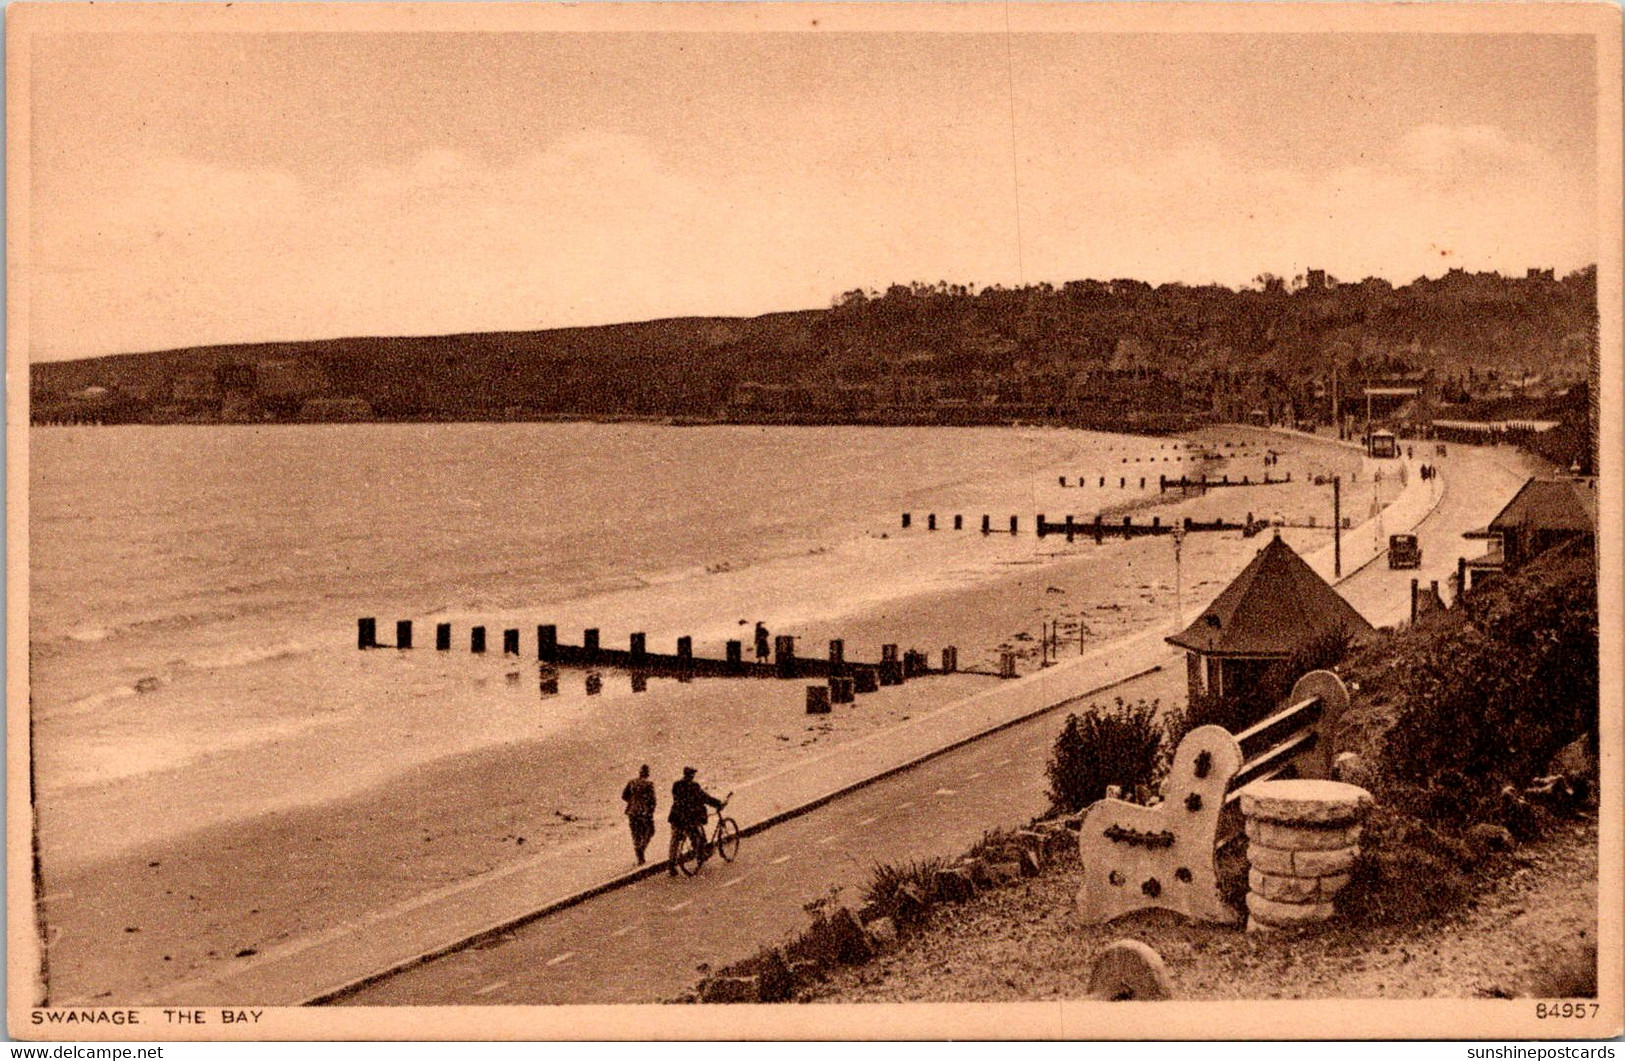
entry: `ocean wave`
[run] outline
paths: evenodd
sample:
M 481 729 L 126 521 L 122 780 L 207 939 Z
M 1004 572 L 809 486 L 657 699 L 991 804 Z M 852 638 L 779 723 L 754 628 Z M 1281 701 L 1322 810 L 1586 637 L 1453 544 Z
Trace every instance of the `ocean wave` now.
M 193 659 L 183 658 L 171 661 L 171 665 L 183 670 L 201 670 L 210 671 L 250 665 L 257 663 L 289 658 L 312 653 L 315 647 L 304 642 L 290 641 L 269 645 L 265 645 L 227 651 L 220 654 Z

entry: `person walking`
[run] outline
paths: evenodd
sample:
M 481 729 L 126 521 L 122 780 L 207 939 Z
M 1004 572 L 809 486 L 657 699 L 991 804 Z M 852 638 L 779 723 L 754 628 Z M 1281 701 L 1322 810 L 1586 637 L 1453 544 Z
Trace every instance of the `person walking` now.
M 689 765 L 683 769 L 683 778 L 672 785 L 672 805 L 667 818 L 671 828 L 668 874 L 675 876 L 682 842 L 685 837 L 691 839 L 698 853 L 701 865 L 707 856 L 704 828 L 708 815 L 707 804 L 721 809 L 724 803 L 709 794 L 694 780 L 697 769 Z
M 637 777 L 629 781 L 623 789 L 622 798 L 625 803 L 637 864 L 645 864 L 645 852 L 655 833 L 654 817 L 656 809 L 656 795 L 654 786 L 650 779 L 650 768 L 646 763 L 640 769 Z
M 762 622 L 758 621 L 755 626 L 754 637 L 755 654 L 758 662 L 766 662 L 769 657 L 769 631 Z

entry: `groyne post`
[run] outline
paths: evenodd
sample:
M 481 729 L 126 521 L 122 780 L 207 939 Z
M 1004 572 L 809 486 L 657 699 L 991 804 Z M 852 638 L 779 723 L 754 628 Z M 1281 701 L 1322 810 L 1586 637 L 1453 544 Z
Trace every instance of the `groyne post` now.
M 1065 534 L 1067 543 L 1072 545 L 1075 535 L 1075 524 L 1073 515 L 1069 514 L 1065 518 Z
M 933 513 L 928 515 L 928 519 L 927 530 L 934 531 L 937 529 L 936 524 L 936 515 Z
M 908 529 L 911 525 L 911 514 L 907 512 L 903 512 L 901 518 L 901 527 L 904 529 Z
M 1009 532 L 1013 537 L 1019 533 L 1018 526 L 1018 516 L 1012 515 L 1009 522 L 1010 528 Z
M 634 632 L 629 635 L 629 652 L 632 662 L 637 663 L 643 661 L 647 654 L 646 643 L 646 634 L 642 632 Z
M 794 646 L 794 637 L 790 635 L 775 635 L 774 644 L 774 663 L 778 676 L 782 678 L 791 678 L 795 676 L 796 666 Z
M 984 514 L 982 517 L 981 528 L 981 532 L 984 536 L 991 533 L 991 527 L 990 516 Z
M 828 656 L 832 675 L 838 675 L 844 672 L 844 641 L 840 639 L 830 639 L 828 647 Z
M 413 645 L 413 624 L 411 620 L 397 620 L 396 625 L 396 649 L 411 649 Z
M 557 626 L 552 624 L 540 624 L 537 628 L 538 660 L 550 663 L 555 662 L 557 658 Z
M 944 674 L 949 674 L 957 672 L 957 648 L 954 646 L 947 646 L 942 649 L 942 664 L 941 669 Z
M 954 517 L 953 529 L 958 531 L 963 529 L 963 515 L 957 513 Z
M 693 658 L 693 642 L 690 634 L 678 637 L 676 644 L 676 653 L 681 664 L 686 668 L 691 665 Z
M 486 650 L 486 630 L 484 626 L 473 626 L 470 632 L 470 649 L 472 653 L 483 654 Z
M 450 623 L 438 623 L 436 627 L 436 651 L 449 651 L 451 647 L 452 628 Z
M 520 631 L 516 628 L 503 630 L 503 655 L 520 656 Z
M 725 647 L 726 661 L 730 667 L 739 668 L 743 666 L 743 643 L 739 640 L 728 640 Z
M 1047 531 L 1045 517 L 1044 513 L 1038 513 L 1035 518 L 1035 534 L 1040 539 L 1045 538 Z
M 359 618 L 357 629 L 357 648 L 363 650 L 378 647 L 376 636 L 376 618 Z

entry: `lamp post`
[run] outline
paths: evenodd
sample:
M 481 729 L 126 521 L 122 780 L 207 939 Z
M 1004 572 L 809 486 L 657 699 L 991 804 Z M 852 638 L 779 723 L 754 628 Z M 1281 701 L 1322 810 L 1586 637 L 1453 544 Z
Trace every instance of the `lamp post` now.
M 1184 537 L 1183 523 L 1176 523 L 1171 534 L 1174 549 L 1175 569 L 1176 620 L 1175 625 L 1176 632 L 1182 624 L 1182 586 L 1181 567 L 1182 545 Z
M 1341 533 L 1340 476 L 1334 476 L 1332 480 L 1333 490 L 1334 518 L 1334 578 L 1341 578 Z

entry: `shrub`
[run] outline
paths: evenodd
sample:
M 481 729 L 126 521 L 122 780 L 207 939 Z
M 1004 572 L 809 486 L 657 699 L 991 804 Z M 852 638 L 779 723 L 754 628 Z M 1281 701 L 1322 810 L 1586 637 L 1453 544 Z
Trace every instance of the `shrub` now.
M 912 886 L 927 904 L 933 892 L 935 874 L 949 864 L 946 858 L 936 857 L 899 864 L 878 863 L 873 867 L 870 878 L 863 891 L 864 902 L 872 906 L 880 916 L 890 917 L 899 925 L 910 923 L 924 914 L 924 907 L 903 902 L 900 891 L 905 885 Z
M 1112 709 L 1093 704 L 1082 714 L 1070 714 L 1054 743 L 1046 773 L 1049 785 L 1048 797 L 1055 812 L 1073 813 L 1104 797 L 1107 786 L 1117 785 L 1126 790 L 1154 784 L 1165 770 L 1172 755 L 1169 723 L 1159 719 L 1160 702 L 1140 700 L 1130 704 L 1118 697 Z
M 1477 817 L 1524 830 L 1517 803 L 1500 798 L 1507 784 L 1522 789 L 1568 743 L 1595 730 L 1598 712 L 1598 629 L 1594 555 L 1589 548 L 1578 545 L 1556 550 L 1465 598 L 1456 622 L 1435 627 L 1426 643 L 1415 647 L 1401 673 L 1401 707 L 1383 742 L 1382 769 L 1399 790 L 1390 795 L 1439 821 L 1462 823 Z

